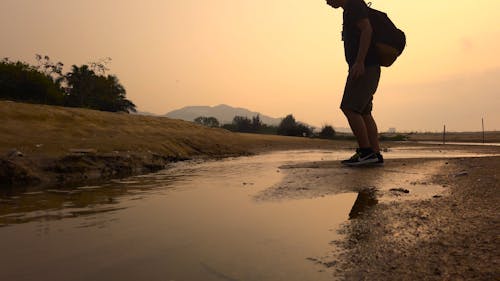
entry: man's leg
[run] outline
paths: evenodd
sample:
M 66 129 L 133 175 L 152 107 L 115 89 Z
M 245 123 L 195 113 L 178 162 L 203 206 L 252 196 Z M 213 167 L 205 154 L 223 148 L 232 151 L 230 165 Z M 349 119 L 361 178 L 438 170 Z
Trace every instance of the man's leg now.
M 341 108 L 347 118 L 350 126 L 357 140 L 358 144 L 360 148 L 371 148 L 370 141 L 368 131 L 365 123 L 364 116 L 349 109 Z
M 373 130 L 374 121 L 369 124 L 365 123 L 364 115 L 370 114 L 372 107 L 372 99 L 377 87 L 380 76 L 380 67 L 366 67 L 365 74 L 355 79 L 347 79 L 341 104 L 341 108 L 348 120 L 350 126 L 357 140 L 359 147 L 356 151 L 355 155 L 349 159 L 340 162 L 348 166 L 355 166 L 379 162 L 378 155 L 374 153 L 374 149 L 379 150 L 378 142 L 373 143 L 376 147 L 372 148 L 370 141 L 370 134 Z M 376 124 L 375 129 L 376 132 Z
M 364 120 L 364 124 L 366 127 L 367 137 L 369 141 L 370 145 L 374 152 L 380 152 L 380 148 L 378 136 L 378 131 L 376 123 L 373 117 L 370 112 L 370 114 L 362 115 L 362 119 Z

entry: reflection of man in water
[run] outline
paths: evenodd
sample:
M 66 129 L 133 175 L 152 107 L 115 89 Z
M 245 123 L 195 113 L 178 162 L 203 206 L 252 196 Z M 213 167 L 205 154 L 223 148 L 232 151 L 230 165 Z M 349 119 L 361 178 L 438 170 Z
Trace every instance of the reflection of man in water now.
M 376 163 L 383 164 L 383 158 L 380 151 L 377 126 L 371 113 L 373 96 L 377 89 L 380 77 L 380 66 L 374 49 L 371 44 L 372 34 L 372 28 L 368 16 L 368 8 L 366 4 L 363 0 L 327 0 L 326 3 L 336 9 L 342 6 L 343 10 L 343 22 L 342 39 L 344 42 L 344 47 L 346 60 L 349 66 L 349 73 L 347 78 L 342 101 L 340 107 L 347 118 L 350 126 L 357 140 L 359 147 L 354 155 L 349 159 L 342 161 L 343 165 L 353 166 Z

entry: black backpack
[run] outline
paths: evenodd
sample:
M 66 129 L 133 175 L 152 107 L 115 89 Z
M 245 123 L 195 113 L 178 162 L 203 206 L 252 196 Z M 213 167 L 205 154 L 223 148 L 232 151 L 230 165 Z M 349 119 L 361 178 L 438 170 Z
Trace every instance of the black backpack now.
M 381 66 L 387 67 L 392 65 L 397 58 L 403 51 L 406 45 L 406 37 L 404 32 L 396 27 L 394 23 L 389 18 L 386 13 L 374 9 L 369 6 L 368 10 L 370 22 L 372 26 L 373 32 L 372 44 L 374 44 L 379 61 Z

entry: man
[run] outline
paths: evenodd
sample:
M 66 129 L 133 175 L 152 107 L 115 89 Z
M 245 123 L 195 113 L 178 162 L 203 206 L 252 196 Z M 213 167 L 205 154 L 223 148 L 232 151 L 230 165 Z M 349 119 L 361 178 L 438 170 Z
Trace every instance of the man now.
M 357 166 L 369 164 L 383 164 L 384 160 L 380 152 L 378 137 L 378 131 L 376 123 L 371 113 L 373 96 L 377 89 L 380 77 L 380 66 L 374 49 L 371 43 L 373 31 L 368 16 L 368 8 L 366 4 L 363 0 L 326 0 L 327 4 L 336 9 L 343 8 L 343 22 L 342 39 L 344 42 L 344 47 L 346 60 L 349 66 L 349 71 L 340 108 L 342 109 L 357 140 L 359 147 L 354 155 L 349 159 L 342 161 L 342 164 L 349 166 Z

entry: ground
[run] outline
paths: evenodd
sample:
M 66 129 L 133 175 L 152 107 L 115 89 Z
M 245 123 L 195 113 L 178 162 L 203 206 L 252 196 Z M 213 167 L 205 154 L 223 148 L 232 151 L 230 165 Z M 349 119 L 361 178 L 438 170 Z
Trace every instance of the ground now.
M 332 242 L 342 250 L 324 258 L 323 263 L 335 271 L 335 278 L 347 280 L 496 280 L 500 275 L 499 215 L 498 172 L 500 168 L 500 156 L 471 158 L 403 159 L 389 160 L 383 168 L 363 169 L 340 169 L 337 162 L 303 163 L 297 166 L 282 168 L 287 174 L 284 181 L 261 195 L 267 198 L 314 197 L 334 193 L 329 187 L 336 182 L 343 182 L 347 190 L 361 191 L 374 186 L 379 189 L 374 190 L 376 204 L 358 212 L 343 229 L 344 239 Z M 141 116 L 0 101 L 0 132 L 0 191 L 11 193 L 19 189 L 23 192 L 30 188 L 43 188 L 70 184 L 81 185 L 93 180 L 106 180 L 163 169 L 173 161 L 199 157 L 213 158 L 234 155 L 245 155 L 272 150 L 295 149 L 353 149 L 356 143 L 350 141 L 334 141 L 232 133 L 221 129 L 204 128 L 188 122 L 166 118 Z M 500 146 L 438 146 L 427 146 L 438 151 L 459 150 L 481 154 L 499 154 Z M 412 197 L 428 185 L 440 186 L 441 192 Z M 394 147 L 413 147 L 421 144 L 385 142 L 381 145 L 390 151 Z M 496 132 L 488 135 L 491 141 L 498 141 Z M 404 187 L 400 183 L 402 173 L 408 181 Z
M 346 280 L 496 280 L 500 275 L 500 254 L 499 239 L 500 219 L 498 213 L 500 202 L 498 175 L 500 160 L 499 156 L 489 158 L 453 159 L 432 178 L 432 182 L 444 186 L 447 194 L 424 200 L 406 201 L 390 201 L 377 205 L 358 219 L 353 220 L 344 229 L 346 239 L 338 242 L 345 251 L 340 254 L 340 262 L 336 269 L 339 276 Z
M 311 198 L 345 192 L 359 191 L 358 198 L 351 211 L 350 220 L 341 229 L 342 239 L 333 241 L 335 252 L 315 260 L 324 265 L 332 272 L 336 280 L 494 280 L 500 275 L 500 244 L 500 218 L 498 214 L 499 194 L 500 148 L 490 148 L 497 151 L 494 157 L 406 159 L 388 159 L 383 167 L 357 168 L 344 168 L 336 161 L 321 161 L 284 166 L 280 168 L 285 174 L 284 180 L 272 188 L 264 191 L 259 197 L 265 199 L 286 200 L 296 198 Z M 463 151 L 473 150 L 462 147 Z

